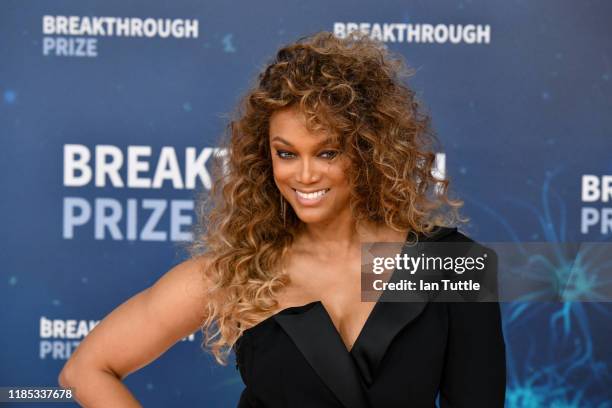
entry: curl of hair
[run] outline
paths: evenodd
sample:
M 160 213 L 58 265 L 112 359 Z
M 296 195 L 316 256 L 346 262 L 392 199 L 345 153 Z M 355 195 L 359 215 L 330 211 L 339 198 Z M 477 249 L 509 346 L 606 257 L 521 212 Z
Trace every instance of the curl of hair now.
M 341 40 L 329 32 L 320 32 L 283 47 L 261 73 L 252 89 L 246 93 L 227 129 L 226 155 L 217 157 L 211 193 L 200 200 L 197 210 L 198 220 L 190 250 L 192 256 L 205 255 L 209 261 L 205 274 L 210 283 L 207 318 L 202 327 L 205 337 L 203 345 L 211 351 L 219 363 L 225 364 L 227 356 L 242 332 L 275 312 L 279 306 L 275 296 L 290 280 L 281 265 L 282 258 L 303 226 L 289 204 L 284 227 L 280 206 L 280 193 L 274 182 L 268 132 L 270 117 L 274 111 L 285 108 L 297 108 L 305 117 L 310 131 L 326 131 L 341 147 L 341 152 L 349 158 L 351 166 L 346 175 L 351 187 L 350 208 L 356 222 L 364 220 L 388 226 L 398 231 L 409 230 L 414 238 L 419 233 L 427 234 L 437 225 L 452 225 L 466 220 L 457 213 L 463 201 L 448 198 L 449 180 L 432 176 L 437 141 L 431 129 L 430 116 L 424 113 L 416 95 L 403 81 L 412 73 L 400 57 L 393 55 L 379 43 L 357 34 Z

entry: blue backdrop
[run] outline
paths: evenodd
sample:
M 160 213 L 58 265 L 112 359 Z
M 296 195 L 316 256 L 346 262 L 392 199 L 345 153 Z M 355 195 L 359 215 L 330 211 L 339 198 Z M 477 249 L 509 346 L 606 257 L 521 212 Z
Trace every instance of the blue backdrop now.
M 612 233 L 612 198 L 601 187 L 599 197 L 583 194 L 584 176 L 603 187 L 612 173 L 612 3 L 601 1 L 512 1 L 486 0 L 388 1 L 383 4 L 363 1 L 143 1 L 58 1 L 48 2 L 3 1 L 0 5 L 0 159 L 2 244 L 0 248 L 0 386 L 57 385 L 57 375 L 71 352 L 95 322 L 131 296 L 144 289 L 187 256 L 180 245 L 189 235 L 195 192 L 207 188 L 207 158 L 213 153 L 229 112 L 279 46 L 320 30 L 344 32 L 357 24 L 403 55 L 417 73 L 409 82 L 432 114 L 434 127 L 444 147 L 445 169 L 457 194 L 466 201 L 465 212 L 472 219 L 465 232 L 480 241 L 609 241 Z M 508 356 L 507 407 L 612 407 L 610 303 L 505 303 L 503 313 Z M 143 406 L 235 406 L 243 386 L 233 363 L 221 368 L 199 346 L 202 336 L 198 333 L 174 346 L 158 360 L 124 380 Z M 117 172 L 102 173 L 115 164 Z

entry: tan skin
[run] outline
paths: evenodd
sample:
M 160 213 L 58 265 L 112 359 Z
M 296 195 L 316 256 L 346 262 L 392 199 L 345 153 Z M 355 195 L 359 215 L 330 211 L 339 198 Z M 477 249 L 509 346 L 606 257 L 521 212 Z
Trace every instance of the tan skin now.
M 329 314 L 347 349 L 351 349 L 374 305 L 360 300 L 360 242 L 403 242 L 407 231 L 396 231 L 384 226 L 365 224 L 357 229 L 348 207 L 349 188 L 345 173 L 348 162 L 335 147 L 326 143 L 328 136 L 324 133 L 312 133 L 305 127 L 302 114 L 293 109 L 282 109 L 271 116 L 269 137 L 275 183 L 297 215 L 306 225 L 304 232 L 298 236 L 283 263 L 291 278 L 291 284 L 278 295 L 279 310 L 320 300 Z M 206 299 L 201 294 L 205 292 L 208 284 L 202 277 L 208 261 L 202 257 L 188 260 L 172 268 L 152 286 L 137 294 L 115 309 L 92 330 L 69 359 L 59 376 L 59 385 L 75 388 L 75 398 L 82 407 L 137 407 L 141 406 L 122 382 L 126 376 L 154 361 L 180 339 L 197 331 L 205 319 Z M 306 192 L 330 189 L 317 204 L 300 201 L 294 189 Z
M 326 142 L 328 135 L 324 132 L 312 133 L 305 126 L 303 116 L 297 110 L 289 108 L 274 112 L 270 121 L 270 143 L 275 183 L 297 215 L 306 225 L 304 233 L 296 239 L 284 263 L 293 283 L 279 295 L 280 309 L 320 300 L 329 314 L 347 349 L 351 349 L 374 305 L 370 302 L 361 302 L 360 276 L 361 272 L 361 242 L 403 242 L 408 231 L 395 231 L 385 226 L 365 225 L 357 229 L 349 208 L 350 189 L 346 175 L 346 170 L 350 164 L 336 147 Z M 306 192 L 330 189 L 316 205 L 303 205 L 298 198 L 295 190 Z

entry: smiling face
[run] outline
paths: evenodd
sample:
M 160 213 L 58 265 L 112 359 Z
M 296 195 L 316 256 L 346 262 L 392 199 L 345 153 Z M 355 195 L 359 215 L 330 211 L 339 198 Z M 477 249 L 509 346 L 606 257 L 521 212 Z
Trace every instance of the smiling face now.
M 324 223 L 342 215 L 346 215 L 349 210 L 350 189 L 346 173 L 349 166 L 348 159 L 342 155 L 337 146 L 332 144 L 326 132 L 312 133 L 306 128 L 304 115 L 291 107 L 273 112 L 270 120 L 269 141 L 272 158 L 274 179 L 277 186 L 284 197 L 292 207 L 299 218 L 305 223 Z

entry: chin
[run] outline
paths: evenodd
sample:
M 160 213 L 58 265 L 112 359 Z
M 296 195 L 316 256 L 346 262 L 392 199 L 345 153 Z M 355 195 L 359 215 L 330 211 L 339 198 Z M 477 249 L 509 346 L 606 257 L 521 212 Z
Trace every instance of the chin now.
M 310 213 L 306 213 L 309 211 L 299 211 L 301 212 L 296 212 L 297 217 L 304 223 L 307 224 L 316 224 L 327 221 L 332 217 L 328 216 L 330 215 L 317 213 L 318 214 Z

